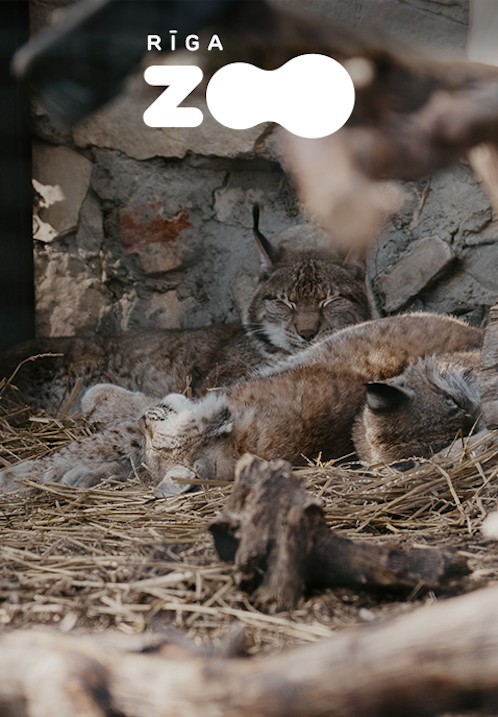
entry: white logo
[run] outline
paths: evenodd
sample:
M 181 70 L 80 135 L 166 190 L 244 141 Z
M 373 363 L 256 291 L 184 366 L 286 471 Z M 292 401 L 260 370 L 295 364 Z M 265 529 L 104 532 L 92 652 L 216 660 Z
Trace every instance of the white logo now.
M 173 66 L 161 65 L 148 67 L 144 73 L 144 79 L 151 86 L 168 86 L 167 90 L 160 95 L 144 113 L 143 117 L 145 124 L 151 127 L 197 127 L 203 122 L 203 114 L 200 109 L 191 107 L 181 107 L 177 106 L 201 83 L 203 76 L 202 70 L 196 66 Z
M 231 129 L 246 129 L 267 121 L 276 122 L 293 134 L 310 139 L 328 136 L 341 128 L 350 116 L 354 106 L 355 96 L 353 83 L 345 68 L 332 58 L 317 54 L 309 54 L 293 58 L 275 71 L 266 71 L 247 63 L 232 63 L 223 67 L 214 74 L 207 87 L 206 100 L 210 112 L 219 123 Z M 178 107 L 178 103 L 188 96 L 202 80 L 202 71 L 197 66 L 151 66 L 145 72 L 145 80 L 152 85 L 170 85 L 168 89 L 147 109 L 144 115 L 144 122 L 152 127 L 194 127 L 202 123 L 202 112 L 197 108 Z

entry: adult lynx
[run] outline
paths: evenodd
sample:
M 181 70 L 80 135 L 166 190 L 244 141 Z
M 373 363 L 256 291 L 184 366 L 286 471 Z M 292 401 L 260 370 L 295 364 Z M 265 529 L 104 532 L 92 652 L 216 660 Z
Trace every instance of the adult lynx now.
M 55 413 L 72 397 L 72 410 L 79 410 L 81 396 L 88 387 L 100 382 L 108 382 L 158 398 L 170 392 L 183 392 L 189 385 L 195 395 L 209 387 L 226 386 L 266 366 L 272 366 L 277 359 L 296 353 L 323 336 L 368 318 L 368 306 L 363 278 L 357 267 L 352 267 L 325 252 L 279 250 L 259 231 L 259 208 L 255 206 L 253 231 L 264 261 L 264 268 L 242 324 L 221 325 L 189 331 L 174 330 L 107 337 L 96 336 L 36 339 L 23 344 L 0 355 L 0 376 L 9 376 L 20 362 L 35 354 L 61 354 L 26 362 L 16 376 L 16 384 L 30 404 L 44 407 Z

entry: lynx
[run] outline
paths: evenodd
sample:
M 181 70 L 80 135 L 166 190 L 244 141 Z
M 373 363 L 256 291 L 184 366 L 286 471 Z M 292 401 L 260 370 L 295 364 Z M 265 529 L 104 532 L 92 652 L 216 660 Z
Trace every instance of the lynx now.
M 366 404 L 354 423 L 352 435 L 356 453 L 360 459 L 369 464 L 394 462 L 415 456 L 428 457 L 446 448 L 454 438 L 484 429 L 480 414 L 480 399 L 476 368 L 479 364 L 479 352 L 457 352 L 450 354 L 427 357 L 411 363 L 402 374 L 381 382 L 372 382 L 366 385 Z
M 109 337 L 82 337 L 52 338 L 33 340 L 0 355 L 0 376 L 10 376 L 21 361 L 35 354 L 61 354 L 26 362 L 16 376 L 16 384 L 31 405 L 44 407 L 55 414 L 72 396 L 72 411 L 79 411 L 81 398 L 87 388 L 99 382 L 108 382 L 158 398 L 170 392 L 183 392 L 189 384 L 195 395 L 210 387 L 226 386 L 266 366 L 270 366 L 279 358 L 294 354 L 329 333 L 369 318 L 369 311 L 361 268 L 347 265 L 336 256 L 326 253 L 277 249 L 259 230 L 259 208 L 255 205 L 253 231 L 264 262 L 264 267 L 257 287 L 241 324 L 221 325 L 189 331 L 167 331 Z
M 107 475 L 119 475 L 129 473 L 131 463 L 145 462 L 161 496 L 183 492 L 194 478 L 231 480 L 237 459 L 247 451 L 266 459 L 280 457 L 297 464 L 320 455 L 323 459 L 345 456 L 357 450 L 360 457 L 391 460 L 407 457 L 414 451 L 428 452 L 453 439 L 455 430 L 464 430 L 478 419 L 479 403 L 470 369 L 475 358 L 454 353 L 479 348 L 483 332 L 455 319 L 434 314 L 417 313 L 364 322 L 329 335 L 299 354 L 282 360 L 274 366 L 261 369 L 258 375 L 193 401 L 180 394 L 170 394 L 155 406 L 153 398 L 110 385 L 95 386 L 85 395 L 81 406 L 102 424 L 102 433 L 66 447 L 50 458 L 13 467 L 0 473 L 0 486 L 7 490 L 17 487 L 17 481 L 28 475 L 44 480 L 58 480 L 80 486 L 89 485 Z M 388 411 L 382 408 L 398 406 L 391 414 L 397 433 L 389 433 Z M 381 416 L 378 433 L 372 429 L 376 416 Z M 407 436 L 402 436 L 405 417 L 407 421 Z M 414 441 L 415 423 L 421 430 Z
M 175 492 L 175 476 L 185 477 L 185 468 L 191 471 L 190 475 L 205 478 L 230 478 L 237 459 L 247 451 L 266 459 L 278 457 L 297 464 L 320 455 L 325 460 L 355 453 L 353 430 L 358 416 L 367 399 L 367 384 L 384 381 L 402 373 L 408 394 L 412 390 L 422 411 L 420 437 L 417 445 L 425 456 L 435 433 L 440 441 L 445 429 L 439 426 L 439 419 L 445 420 L 444 411 L 436 416 L 431 405 L 426 406 L 433 359 L 432 354 L 478 348 L 482 338 L 481 331 L 449 317 L 420 313 L 370 321 L 338 332 L 298 355 L 281 362 L 277 368 L 263 370 L 258 378 L 237 384 L 219 394 L 188 404 L 174 396 L 167 397 L 159 406 L 148 410 L 142 420 L 146 446 L 146 463 L 167 492 Z M 397 423 L 399 446 L 387 444 L 395 460 L 411 456 L 409 440 L 403 447 L 403 422 L 398 414 L 393 420 Z M 425 380 L 415 381 L 417 359 L 426 356 Z M 439 390 L 448 393 L 451 383 L 449 378 L 443 388 L 443 375 L 440 373 Z M 451 442 L 454 426 L 450 424 L 444 440 Z M 371 450 L 377 450 L 377 459 L 385 456 L 374 440 Z M 408 430 L 413 431 L 414 418 L 410 417 Z M 412 410 L 405 404 L 408 416 Z

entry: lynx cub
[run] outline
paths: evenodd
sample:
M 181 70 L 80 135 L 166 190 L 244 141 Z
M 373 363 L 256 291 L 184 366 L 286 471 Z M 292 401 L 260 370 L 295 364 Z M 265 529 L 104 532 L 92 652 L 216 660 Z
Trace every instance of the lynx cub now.
M 78 381 L 81 385 L 71 410 L 78 410 L 81 397 L 88 387 L 100 382 L 110 382 L 134 391 L 142 391 L 158 399 L 171 391 L 183 392 L 189 384 L 195 394 L 209 387 L 226 386 L 266 366 L 271 366 L 277 359 L 293 354 L 329 333 L 369 318 L 368 306 L 363 278 L 357 268 L 348 266 L 327 253 L 279 250 L 259 231 L 259 209 L 256 205 L 253 212 L 254 222 L 253 232 L 264 261 L 264 270 L 241 325 L 221 325 L 190 331 L 167 331 L 111 337 L 53 338 L 33 340 L 0 355 L 0 376 L 9 376 L 21 361 L 34 354 L 61 353 L 60 357 L 41 358 L 26 363 L 16 376 L 16 384 L 30 404 L 47 408 L 54 413 L 64 406 Z
M 388 463 L 415 456 L 427 457 L 445 448 L 457 436 L 468 435 L 472 429 L 475 433 L 485 427 L 481 422 L 479 388 L 476 372 L 479 362 L 479 352 L 456 352 L 439 356 L 430 356 L 409 364 L 402 374 L 381 382 L 368 383 L 366 389 L 366 405 L 355 421 L 352 436 L 357 455 L 368 464 L 379 462 Z
M 6 490 L 15 489 L 18 480 L 29 475 L 42 480 L 60 480 L 75 485 L 88 486 L 105 476 L 129 474 L 131 461 L 138 464 L 143 458 L 162 495 L 183 492 L 194 477 L 231 479 L 236 461 L 246 451 L 267 459 L 284 458 L 294 463 L 321 455 L 324 459 L 342 456 L 356 450 L 367 459 L 388 460 L 410 457 L 414 451 L 426 452 L 452 440 L 455 431 L 471 425 L 478 417 L 479 401 L 469 370 L 477 358 L 453 353 L 479 348 L 483 332 L 451 317 L 419 313 L 370 321 L 341 330 L 250 378 L 194 401 L 179 394 L 170 394 L 156 406 L 152 398 L 106 384 L 92 388 L 83 399 L 83 407 L 103 423 L 102 433 L 68 446 L 46 460 L 21 464 L 0 473 L 0 485 Z M 449 356 L 436 358 L 432 355 L 450 352 Z M 388 408 L 394 409 L 389 420 Z

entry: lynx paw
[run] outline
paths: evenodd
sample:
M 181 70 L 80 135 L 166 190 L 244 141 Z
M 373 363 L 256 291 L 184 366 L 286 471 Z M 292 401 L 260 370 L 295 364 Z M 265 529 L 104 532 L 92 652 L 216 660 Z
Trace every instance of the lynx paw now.
M 159 498 L 164 497 L 172 497 L 187 492 L 192 486 L 188 481 L 193 480 L 197 477 L 195 472 L 183 466 L 174 466 L 173 468 L 169 469 L 164 477 L 157 486 L 154 491 L 154 495 Z
M 5 493 L 17 491 L 29 490 L 32 486 L 26 486 L 22 483 L 27 480 L 40 484 L 49 483 L 60 483 L 81 488 L 93 487 L 105 479 L 111 478 L 121 480 L 125 480 L 131 477 L 131 468 L 117 462 L 111 462 L 103 463 L 95 467 L 90 467 L 81 463 L 74 466 L 74 461 L 62 463 L 56 466 L 46 467 L 43 459 L 39 461 L 32 460 L 23 462 L 4 470 L 0 472 L 0 491 Z
M 113 423 L 101 431 L 79 441 L 74 441 L 52 455 L 33 461 L 27 461 L 6 469 L 0 473 L 0 490 L 9 491 L 22 489 L 22 480 L 30 479 L 39 483 L 60 482 L 79 487 L 91 487 L 103 479 L 111 477 L 126 480 L 132 475 L 132 465 L 140 465 L 142 461 L 143 445 L 143 435 L 135 420 L 127 420 Z
M 126 471 L 122 467 L 115 464 L 105 464 L 95 469 L 91 469 L 83 465 L 73 467 L 65 473 L 60 480 L 61 483 L 80 488 L 90 488 L 98 484 L 107 479 L 112 479 L 124 481 L 131 478 L 131 469 Z
M 31 460 L 18 464 L 0 471 L 0 491 L 7 493 L 22 490 L 27 490 L 27 487 L 23 485 L 22 481 L 29 480 L 38 481 L 39 475 L 39 466 L 37 461 Z

